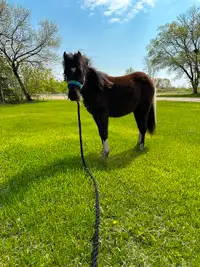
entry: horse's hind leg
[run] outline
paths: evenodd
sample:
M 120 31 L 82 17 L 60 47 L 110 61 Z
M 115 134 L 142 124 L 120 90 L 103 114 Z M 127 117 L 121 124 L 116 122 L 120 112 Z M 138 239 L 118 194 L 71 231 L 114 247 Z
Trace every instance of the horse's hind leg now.
M 134 112 L 134 114 L 139 131 L 138 144 L 137 144 L 140 150 L 144 150 L 145 136 L 147 129 L 147 121 L 149 109 L 143 108 L 139 105 Z
M 103 112 L 94 115 L 93 113 L 93 117 L 97 125 L 99 132 L 99 134 L 101 138 L 103 147 L 102 152 L 102 157 L 105 158 L 108 156 L 110 151 L 108 145 L 108 112 Z

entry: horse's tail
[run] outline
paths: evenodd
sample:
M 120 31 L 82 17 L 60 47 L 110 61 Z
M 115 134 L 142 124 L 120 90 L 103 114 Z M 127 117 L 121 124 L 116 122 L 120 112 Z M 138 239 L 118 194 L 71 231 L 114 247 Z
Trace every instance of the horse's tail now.
M 156 93 L 155 91 L 154 100 L 151 105 L 148 116 L 147 121 L 147 128 L 148 132 L 152 135 L 155 131 L 156 125 Z

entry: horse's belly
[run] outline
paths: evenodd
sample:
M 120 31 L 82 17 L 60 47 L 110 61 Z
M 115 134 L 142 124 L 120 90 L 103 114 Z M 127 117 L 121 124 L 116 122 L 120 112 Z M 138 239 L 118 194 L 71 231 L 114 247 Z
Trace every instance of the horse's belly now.
M 124 116 L 134 111 L 138 103 L 138 101 L 131 96 L 129 97 L 131 98 L 124 100 L 123 98 L 121 99 L 113 99 L 110 101 L 109 110 L 109 116 L 112 117 L 119 117 Z

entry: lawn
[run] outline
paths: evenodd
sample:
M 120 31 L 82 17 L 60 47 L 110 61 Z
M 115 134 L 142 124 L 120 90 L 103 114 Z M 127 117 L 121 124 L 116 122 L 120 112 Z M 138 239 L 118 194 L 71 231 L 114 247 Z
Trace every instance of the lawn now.
M 105 162 L 100 158 L 101 144 L 96 127 L 91 116 L 81 107 L 84 147 L 87 162 L 98 182 L 100 194 L 101 212 L 100 237 L 99 266 L 156 267 L 182 266 L 187 267 L 199 267 L 200 259 L 200 103 L 161 102 L 157 102 L 157 131 L 155 136 L 146 138 L 146 149 L 143 153 L 134 149 L 138 135 L 137 128 L 132 114 L 119 119 L 111 119 L 109 127 L 109 142 L 111 150 L 109 159 Z M 79 146 L 77 123 L 76 104 L 68 101 L 53 101 L 0 107 L 0 267 L 28 266 L 46 267 L 89 266 L 91 257 L 94 219 L 94 191 L 92 182 L 85 174 L 81 164 Z

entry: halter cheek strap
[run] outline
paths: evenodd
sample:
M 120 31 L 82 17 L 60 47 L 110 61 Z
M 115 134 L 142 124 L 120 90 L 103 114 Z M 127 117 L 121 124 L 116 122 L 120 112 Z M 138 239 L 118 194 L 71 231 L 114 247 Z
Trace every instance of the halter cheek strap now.
M 83 86 L 84 85 L 79 82 L 74 80 L 70 80 L 69 82 L 68 80 L 68 85 L 72 84 L 78 86 L 81 90 Z

